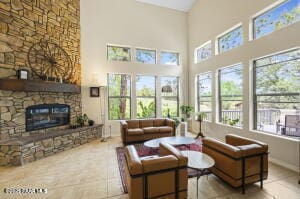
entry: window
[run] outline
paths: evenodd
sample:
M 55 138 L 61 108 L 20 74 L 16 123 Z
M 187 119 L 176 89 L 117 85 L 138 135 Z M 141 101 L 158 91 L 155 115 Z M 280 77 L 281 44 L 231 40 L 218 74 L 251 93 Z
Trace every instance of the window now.
M 198 63 L 211 57 L 212 55 L 212 46 L 211 41 L 210 41 L 206 43 L 201 46 L 195 50 L 195 63 Z
M 108 105 L 109 119 L 112 120 L 130 119 L 131 117 L 131 86 L 131 76 L 126 74 L 108 74 Z
M 136 61 L 140 63 L 152 64 L 156 64 L 156 51 L 154 50 L 138 49 L 136 49 Z
M 179 107 L 179 91 L 178 82 L 179 78 L 177 77 L 161 77 L 161 94 L 162 102 L 161 100 L 162 106 L 162 115 L 165 117 L 169 117 L 167 116 L 174 117 L 178 117 L 179 113 L 178 111 Z
M 224 68 L 219 70 L 219 117 L 219 121 L 225 124 L 236 126 L 242 126 L 242 99 L 243 101 L 242 94 L 242 67 L 241 63 L 233 66 Z
M 147 76 L 140 75 L 136 76 L 136 92 L 137 112 L 137 118 L 152 118 L 156 117 L 156 77 L 154 76 Z
M 130 48 L 128 47 L 109 46 L 107 46 L 107 59 L 110 61 L 131 61 L 131 55 Z
M 198 104 L 198 112 L 204 113 L 204 120 L 211 121 L 212 105 L 212 72 L 208 72 L 208 73 L 201 74 L 197 76 L 197 88 L 198 92 L 197 96 Z
M 179 64 L 179 53 L 170 52 L 162 51 L 161 54 L 161 58 L 160 56 L 161 62 L 161 64 L 167 65 L 171 65 L 178 66 Z
M 254 39 L 256 39 L 269 34 L 277 30 L 287 26 L 296 22 L 300 20 L 300 1 L 298 0 L 288 0 L 281 4 L 262 14 L 258 16 L 253 19 L 253 29 Z
M 294 50 L 255 60 L 254 65 L 254 128 L 259 130 L 276 134 L 297 136 L 300 137 L 300 49 Z
M 240 26 L 223 35 L 218 38 L 218 52 L 221 53 L 225 52 L 237 47 L 241 46 L 243 43 L 243 33 L 242 26 Z

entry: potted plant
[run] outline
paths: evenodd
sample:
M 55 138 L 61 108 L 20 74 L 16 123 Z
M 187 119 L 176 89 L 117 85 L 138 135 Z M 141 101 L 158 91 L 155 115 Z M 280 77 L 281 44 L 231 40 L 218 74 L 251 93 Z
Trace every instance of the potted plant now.
M 93 126 L 95 124 L 94 120 L 88 120 L 88 122 L 89 126 Z
M 192 106 L 183 105 L 181 106 L 180 107 L 182 115 L 185 115 L 185 118 L 190 118 L 191 115 L 194 110 L 194 107 Z
M 76 118 L 76 123 L 80 126 L 84 126 L 87 121 L 88 123 L 88 116 L 85 114 L 81 115 L 78 115 Z

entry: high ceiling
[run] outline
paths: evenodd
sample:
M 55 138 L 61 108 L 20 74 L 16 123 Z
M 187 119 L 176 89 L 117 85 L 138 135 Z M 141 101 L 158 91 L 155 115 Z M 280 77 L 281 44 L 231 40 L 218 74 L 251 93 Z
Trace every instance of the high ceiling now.
M 173 9 L 181 11 L 187 12 L 191 9 L 193 5 L 197 0 L 135 0 L 141 2 L 155 5 L 159 6 Z

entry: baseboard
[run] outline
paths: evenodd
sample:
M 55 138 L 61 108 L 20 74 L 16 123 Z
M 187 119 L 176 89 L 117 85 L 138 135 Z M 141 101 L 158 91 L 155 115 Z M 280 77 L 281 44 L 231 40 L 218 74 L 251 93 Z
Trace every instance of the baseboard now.
M 273 158 L 269 156 L 269 161 L 275 164 L 286 168 L 292 170 L 296 172 L 299 172 L 299 168 L 300 170 L 299 166 L 293 165 L 285 162 L 281 160 L 279 160 L 275 158 Z

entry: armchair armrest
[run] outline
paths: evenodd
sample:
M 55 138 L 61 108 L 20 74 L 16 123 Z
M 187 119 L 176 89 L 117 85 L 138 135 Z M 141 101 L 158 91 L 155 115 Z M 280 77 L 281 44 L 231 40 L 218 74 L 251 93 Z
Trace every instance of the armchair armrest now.
M 174 169 L 178 167 L 178 161 L 176 157 L 172 155 L 167 155 L 169 156 L 150 158 L 152 159 L 144 159 L 141 161 L 144 171 L 144 173 L 146 173 L 158 171 L 169 169 Z
M 128 144 L 127 143 L 127 137 L 126 133 L 127 135 L 128 124 L 125 120 L 121 120 L 120 123 L 121 138 L 124 145 Z
M 225 136 L 226 142 L 228 144 L 235 146 L 239 146 L 246 145 L 255 144 L 259 145 L 264 148 L 265 152 L 269 151 L 268 150 L 268 145 L 262 142 L 255 140 L 247 138 L 242 137 L 237 135 L 231 134 L 229 134 Z
M 240 149 L 237 147 L 221 142 L 215 139 L 206 137 L 207 138 L 203 138 L 202 143 L 203 141 L 203 147 L 205 147 L 209 148 L 213 150 L 215 150 L 232 158 L 236 158 L 234 159 L 240 158 L 242 157 L 242 153 Z
M 130 174 L 133 175 L 142 174 L 143 172 L 143 167 L 136 150 L 133 145 L 130 145 L 125 148 L 125 155 L 127 162 L 128 169 Z
M 166 119 L 166 125 L 173 128 L 173 133 L 175 136 L 176 128 L 176 124 L 174 120 L 167 118 Z
M 242 156 L 244 157 L 256 155 L 266 153 L 265 148 L 257 144 L 248 144 L 250 145 L 246 145 L 238 146 L 238 147 L 241 151 L 242 152 Z
M 127 129 L 128 128 L 128 124 L 125 120 L 121 120 L 120 122 L 121 128 L 126 128 Z
M 181 152 L 171 145 L 167 143 L 160 143 L 159 150 L 160 156 L 172 155 L 176 157 L 178 160 L 178 164 L 180 167 L 183 166 L 187 166 L 188 160 L 188 158 L 187 157 L 182 155 Z

